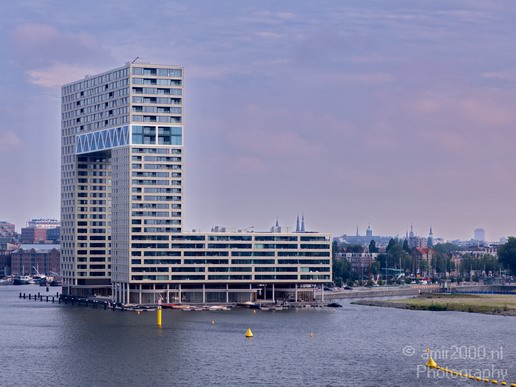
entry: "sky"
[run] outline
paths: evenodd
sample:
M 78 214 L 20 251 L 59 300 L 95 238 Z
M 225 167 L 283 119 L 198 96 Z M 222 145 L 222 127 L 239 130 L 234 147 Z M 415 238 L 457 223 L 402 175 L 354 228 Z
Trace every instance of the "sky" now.
M 294 227 L 297 213 L 304 214 L 307 228 L 335 235 L 363 233 L 369 223 L 375 235 L 403 235 L 412 222 L 416 233 L 426 236 L 431 225 L 436 237 L 471 239 L 475 227 L 484 227 L 489 240 L 516 234 L 516 1 L 420 0 L 217 1 L 207 0 L 142 2 L 129 0 L 23 1 L 0 2 L 0 219 L 16 223 L 18 230 L 31 217 L 59 218 L 60 172 L 60 85 L 122 65 L 135 59 L 158 64 L 177 64 L 185 67 L 185 176 L 184 215 L 185 229 L 208 229 L 217 224 L 236 230 L 252 226 L 257 230 L 266 230 L 278 219 L 282 226 Z

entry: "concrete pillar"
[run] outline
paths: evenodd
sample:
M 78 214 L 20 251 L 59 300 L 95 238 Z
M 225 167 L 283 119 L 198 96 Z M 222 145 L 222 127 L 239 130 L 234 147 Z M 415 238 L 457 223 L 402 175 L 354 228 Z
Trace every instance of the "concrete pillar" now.
M 182 302 L 181 286 L 181 284 L 179 284 L 178 287 L 178 301 L 180 305 Z
M 298 302 L 298 296 L 297 298 L 298 294 L 297 287 L 297 282 L 295 285 L 295 302 Z
M 229 284 L 226 284 L 226 303 L 229 303 Z
M 140 284 L 139 287 L 139 304 L 142 304 L 142 284 Z
M 272 302 L 275 302 L 275 285 L 273 282 L 272 287 Z
M 167 287 L 166 300 L 167 303 L 170 303 L 170 284 L 167 283 Z
M 203 286 L 203 304 L 206 304 L 206 288 L 204 283 Z

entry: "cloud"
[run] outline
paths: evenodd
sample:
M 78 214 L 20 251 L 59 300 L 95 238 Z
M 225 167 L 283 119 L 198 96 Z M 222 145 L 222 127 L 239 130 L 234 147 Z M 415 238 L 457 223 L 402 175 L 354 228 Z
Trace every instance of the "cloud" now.
M 496 71 L 484 73 L 483 72 L 482 77 L 487 79 L 491 79 L 503 81 L 516 82 L 516 69 L 510 69 L 506 70 Z
M 28 71 L 30 82 L 40 86 L 52 88 L 61 86 L 62 85 L 84 77 L 85 75 L 98 73 L 100 71 L 98 68 L 78 66 L 62 63 L 56 63 L 48 67 Z
M 29 82 L 45 87 L 54 87 L 70 81 L 77 77 L 81 77 L 88 73 L 94 73 L 103 68 L 113 64 L 113 58 L 110 51 L 103 47 L 92 35 L 82 32 L 73 32 L 59 29 L 52 25 L 40 23 L 24 23 L 11 30 L 10 41 L 12 47 L 10 51 L 15 62 L 20 68 L 24 69 L 29 76 Z
M 11 131 L 4 133 L 0 133 L 0 152 L 5 152 L 17 150 L 23 147 L 23 142 L 17 134 L 12 131 Z
M 255 36 L 268 39 L 276 39 L 280 38 L 284 36 L 283 34 L 271 31 L 258 31 L 254 32 L 254 34 Z

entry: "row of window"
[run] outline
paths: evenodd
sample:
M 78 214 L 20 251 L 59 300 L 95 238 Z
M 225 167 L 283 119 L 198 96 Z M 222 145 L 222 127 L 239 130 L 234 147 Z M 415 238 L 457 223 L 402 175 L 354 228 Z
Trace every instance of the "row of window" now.
M 92 77 L 86 79 L 64 87 L 62 89 L 62 94 L 67 95 L 99 85 L 104 84 L 108 82 L 120 79 L 129 77 L 129 68 L 127 67 L 118 70 L 112 71 L 108 73 L 98 76 Z
M 139 67 L 132 67 L 132 74 L 135 75 L 153 76 L 168 77 L 182 77 L 182 70 L 180 69 L 161 68 Z

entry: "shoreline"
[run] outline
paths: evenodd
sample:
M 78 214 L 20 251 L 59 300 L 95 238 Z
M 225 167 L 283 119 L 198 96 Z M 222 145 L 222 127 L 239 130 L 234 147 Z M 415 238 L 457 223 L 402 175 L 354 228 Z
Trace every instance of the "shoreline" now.
M 408 310 L 421 310 L 437 312 L 448 311 L 485 314 L 490 315 L 496 315 L 516 317 L 516 296 L 494 296 L 471 295 L 427 294 L 421 294 L 419 296 L 401 300 L 360 300 L 351 302 L 351 304 L 378 307 L 383 307 Z

